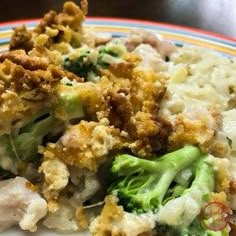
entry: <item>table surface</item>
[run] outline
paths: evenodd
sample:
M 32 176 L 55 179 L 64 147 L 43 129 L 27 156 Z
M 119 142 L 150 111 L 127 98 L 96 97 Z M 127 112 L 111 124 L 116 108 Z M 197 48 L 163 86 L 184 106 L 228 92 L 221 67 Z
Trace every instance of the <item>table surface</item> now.
M 89 16 L 102 16 L 128 18 L 141 19 L 162 22 L 203 29 L 232 37 L 236 39 L 236 0 L 120 0 L 122 1 L 114 0 L 89 0 Z M 18 1 L 14 0 L 0 0 L 0 22 L 22 19 L 37 18 L 41 17 L 46 12 L 52 9 L 59 12 L 63 4 L 64 0 L 22 0 Z

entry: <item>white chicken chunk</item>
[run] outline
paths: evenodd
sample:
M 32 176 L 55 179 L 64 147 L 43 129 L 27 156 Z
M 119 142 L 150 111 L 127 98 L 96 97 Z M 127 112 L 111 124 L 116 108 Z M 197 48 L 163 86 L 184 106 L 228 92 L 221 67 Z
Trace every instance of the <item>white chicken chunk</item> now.
M 37 192 L 35 192 L 30 188 L 31 184 L 24 178 L 20 177 L 15 177 L 17 178 L 1 181 L 0 184 L 0 232 L 1 232 L 14 225 L 18 224 L 24 230 L 28 230 L 32 232 L 37 231 L 37 225 L 36 227 L 37 222 L 47 214 L 47 205 L 46 201 L 42 198 L 40 196 Z
M 176 49 L 175 45 L 168 41 L 164 39 L 163 38 L 162 36 L 153 32 L 142 29 L 136 29 L 132 31 L 131 31 L 129 36 L 126 40 L 126 46 L 129 51 L 133 51 L 136 47 L 142 44 L 146 44 L 152 46 L 158 54 L 160 54 L 164 59 L 166 56 L 170 56 L 173 52 L 175 52 L 177 48 Z
M 139 64 L 138 66 L 139 68 L 148 69 L 153 69 L 155 72 L 164 71 L 167 69 L 167 65 L 165 62 L 157 52 L 154 48 L 147 44 L 141 44 L 133 51 L 142 58 L 142 60 Z

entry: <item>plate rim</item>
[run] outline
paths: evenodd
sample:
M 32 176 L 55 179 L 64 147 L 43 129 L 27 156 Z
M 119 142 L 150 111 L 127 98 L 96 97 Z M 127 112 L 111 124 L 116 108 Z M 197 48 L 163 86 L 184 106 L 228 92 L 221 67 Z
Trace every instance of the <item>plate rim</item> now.
M 128 23 L 134 24 L 134 23 L 138 24 L 139 23 L 149 25 L 166 27 L 172 29 L 176 29 L 184 31 L 189 32 L 195 33 L 201 35 L 210 36 L 214 38 L 219 38 L 217 39 L 232 41 L 230 42 L 236 43 L 236 38 L 211 31 L 206 30 L 194 27 L 190 27 L 186 26 L 173 24 L 171 23 L 161 22 L 148 20 L 144 20 L 131 18 L 108 17 L 94 16 L 90 16 L 86 17 L 85 22 L 86 24 L 86 20 L 104 21 L 105 22 L 106 21 L 111 23 L 111 21 L 115 22 Z M 40 18 L 27 18 L 25 19 L 15 20 L 3 22 L 0 22 L 0 27 L 5 27 L 13 25 L 17 25 L 27 23 L 34 23 L 38 22 L 42 19 Z

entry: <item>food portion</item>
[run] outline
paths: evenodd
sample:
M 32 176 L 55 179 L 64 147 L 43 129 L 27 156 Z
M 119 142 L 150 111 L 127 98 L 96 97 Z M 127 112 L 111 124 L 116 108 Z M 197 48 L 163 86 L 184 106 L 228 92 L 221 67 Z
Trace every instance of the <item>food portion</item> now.
M 236 119 L 236 59 L 222 56 L 208 49 L 191 46 L 177 47 L 160 36 L 142 29 L 133 30 L 126 37 L 114 38 L 82 26 L 87 12 L 87 0 L 81 0 L 79 6 L 72 2 L 66 2 L 61 13 L 50 11 L 32 31 L 25 26 L 16 27 L 10 40 L 9 51 L 0 55 L 0 232 L 18 224 L 22 230 L 36 231 L 39 221 L 44 227 L 66 233 L 87 230 L 94 236 L 139 236 L 143 235 L 222 236 L 230 235 L 230 231 L 234 226 L 234 210 L 236 210 L 236 146 L 235 135 Z

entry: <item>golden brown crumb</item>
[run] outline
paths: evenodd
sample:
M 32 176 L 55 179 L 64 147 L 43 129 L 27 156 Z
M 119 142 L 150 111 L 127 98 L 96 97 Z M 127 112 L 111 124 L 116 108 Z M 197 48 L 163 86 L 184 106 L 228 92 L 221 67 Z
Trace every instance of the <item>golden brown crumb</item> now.
M 230 154 L 230 147 L 227 142 L 226 142 L 219 140 L 215 139 L 217 140 L 213 140 L 211 144 L 210 143 L 209 151 L 213 156 L 222 157 L 228 156 L 227 155 L 229 152 Z
M 147 71 L 135 68 L 135 64 L 127 63 L 121 63 L 115 66 L 111 66 L 111 71 L 102 71 L 103 75 L 108 79 L 102 79 L 99 84 L 103 91 L 103 105 L 100 109 L 99 115 L 102 117 L 107 117 L 112 125 L 122 130 L 126 131 L 129 135 L 129 139 L 130 143 L 129 148 L 131 148 L 134 153 L 142 157 L 148 157 L 153 152 L 164 150 L 167 145 L 167 139 L 172 129 L 171 124 L 158 116 L 159 107 L 158 104 L 165 92 L 165 77 L 161 74 L 156 74 L 151 70 Z M 106 85 L 105 90 L 103 86 L 104 80 Z
M 28 70 L 46 70 L 48 66 L 48 63 L 44 60 L 38 57 L 30 57 L 27 55 L 26 55 L 25 51 L 21 50 L 15 50 L 17 51 L 12 51 L 0 54 L 0 62 L 2 62 L 7 59 L 18 65 L 20 65 L 24 68 Z
M 56 65 L 60 65 L 62 60 L 62 55 L 68 53 L 72 47 L 79 47 L 83 39 L 83 34 L 82 23 L 84 20 L 87 13 L 87 0 L 81 0 L 80 3 L 80 7 L 73 2 L 67 1 L 64 5 L 62 13 L 57 14 L 55 11 L 51 11 L 46 14 L 41 21 L 37 27 L 31 32 L 24 26 L 16 28 L 11 38 L 10 46 L 10 50 L 21 49 L 33 57 L 37 56 L 45 59 L 47 63 L 51 63 Z M 16 60 L 20 58 L 14 58 Z M 19 60 L 17 63 L 19 64 Z
M 60 191 L 62 191 L 67 185 L 69 181 L 69 178 L 70 174 L 65 164 L 59 160 L 54 158 L 55 159 L 52 159 L 44 160 L 39 169 L 39 172 L 44 174 L 44 183 L 42 187 L 42 191 L 44 195 L 45 198 L 49 201 L 53 200 L 57 201 Z
M 102 210 L 101 214 L 91 223 L 90 228 L 92 235 L 97 236 L 107 236 L 105 235 L 114 236 L 152 236 L 152 230 L 155 224 L 153 220 L 145 216 L 125 212 L 122 207 L 117 205 L 118 199 L 114 196 L 111 195 L 106 197 L 105 201 L 105 205 Z
M 172 134 L 171 134 L 169 138 L 169 143 L 172 149 L 180 148 L 186 144 L 190 144 L 199 146 L 205 151 L 208 149 L 209 145 L 213 139 L 215 134 L 214 130 L 210 129 L 203 119 L 199 120 L 192 120 L 188 118 L 181 114 L 176 116 L 174 130 Z
M 135 154 L 136 153 L 141 157 L 149 156 L 149 153 L 157 152 L 161 150 L 165 150 L 165 148 L 167 145 L 169 133 L 171 132 L 172 128 L 169 122 L 165 121 L 164 119 L 160 119 L 158 116 L 154 116 L 149 113 L 139 112 L 133 117 L 132 121 L 132 126 L 131 124 L 130 128 L 134 127 L 133 130 L 135 133 L 134 138 L 135 136 L 136 141 L 134 142 L 129 146 Z
M 57 66 L 51 65 L 49 65 L 47 69 L 49 70 L 53 77 L 58 78 L 63 78 L 65 77 L 72 81 L 80 82 L 84 82 L 84 79 L 79 77 L 76 75 L 68 71 L 64 70 Z
M 153 233 L 151 232 L 145 232 L 138 235 L 139 236 L 153 236 Z
M 27 56 L 23 50 L 17 50 L 4 54 L 0 55 L 0 61 L 4 61 L 0 65 L 0 105 L 1 103 L 0 112 L 1 117 L 0 128 L 0 134 L 9 133 L 12 128 L 20 128 L 24 123 L 28 119 L 39 112 L 42 108 L 47 109 L 51 107 L 55 102 L 58 91 L 58 85 L 61 79 L 65 77 L 73 81 L 82 82 L 82 79 L 71 73 L 63 70 L 59 67 L 52 65 L 48 65 L 45 61 L 40 58 Z
M 234 195 L 236 194 L 236 181 L 231 181 L 230 184 L 230 192 L 233 196 Z
M 69 1 L 65 3 L 63 8 L 63 12 L 58 14 L 56 12 L 52 11 L 46 14 L 39 24 L 34 30 L 33 38 L 36 46 L 36 44 L 44 45 L 45 47 L 49 48 L 52 46 L 61 42 L 64 42 L 72 45 L 73 46 L 79 46 L 82 38 L 82 28 L 81 24 L 83 21 L 87 12 L 87 0 L 83 0 L 81 3 L 81 8 L 74 3 Z
M 34 29 L 34 33 L 35 32 L 38 34 L 44 33 L 46 26 L 50 26 L 54 24 L 55 24 L 55 18 L 57 14 L 55 11 L 49 11 L 49 12 L 45 14 L 39 25 Z
M 78 208 L 77 209 L 75 214 L 76 216 L 76 218 L 78 221 L 79 226 L 83 229 L 87 229 L 89 224 L 89 220 L 83 207 L 82 206 Z
M 43 152 L 45 160 L 58 158 L 66 164 L 70 166 L 76 166 L 82 168 L 86 168 L 92 171 L 96 171 L 98 167 L 102 162 L 111 150 L 118 150 L 123 147 L 122 139 L 120 134 L 120 130 L 108 125 L 104 120 L 99 123 L 95 122 L 82 121 L 78 124 L 70 127 L 61 138 L 59 142 L 55 144 L 51 144 L 49 143 Z
M 24 69 L 23 67 L 12 62 L 6 59 L 3 63 L 0 63 L 0 105 L 1 103 L 0 112 L 1 117 L 0 130 L 1 134 L 10 132 L 11 128 L 20 128 L 27 119 L 41 110 L 42 107 L 48 108 L 51 107 L 55 100 L 56 90 L 57 83 L 58 83 L 60 78 L 54 78 L 50 72 L 51 71 L 38 70 L 32 71 Z
M 50 212 L 54 213 L 55 212 L 59 209 L 59 204 L 58 199 L 54 200 L 56 199 L 53 200 L 49 200 L 48 203 L 48 208 L 49 212 Z M 51 196 L 52 198 L 53 199 L 53 196 Z
M 216 176 L 216 191 L 220 191 L 219 190 L 223 191 L 228 192 L 230 187 L 230 175 L 229 171 L 228 171 L 221 169 L 217 171 Z
M 34 192 L 38 192 L 38 190 L 39 190 L 37 186 L 28 181 L 26 181 L 25 185 L 27 189 L 28 189 Z
M 76 31 L 81 27 L 81 23 L 85 18 L 86 13 L 87 15 L 87 2 L 86 0 L 82 0 L 81 3 L 81 8 L 74 3 L 69 1 L 64 4 L 63 11 L 62 13 L 58 14 L 58 17 L 56 17 L 56 24 L 61 25 L 68 26 L 72 29 Z
M 14 31 L 11 37 L 9 46 L 9 50 L 13 50 L 22 49 L 26 51 L 27 52 L 31 50 L 33 48 L 32 33 L 28 31 L 25 25 L 12 29 L 14 30 Z
M 116 78 L 117 77 L 126 78 L 130 78 L 132 76 L 132 72 L 134 68 L 134 63 L 119 63 L 117 64 L 112 64 L 109 69 L 110 69 L 110 70 Z
M 115 234 L 112 230 L 112 224 L 116 221 L 118 221 L 122 219 L 124 214 L 123 208 L 122 207 L 117 205 L 117 199 L 113 196 L 109 195 L 111 196 L 106 197 L 106 202 L 101 213 L 99 217 L 99 221 L 98 223 L 99 227 L 94 231 L 93 232 L 93 236 L 127 236 L 123 233 L 121 232 L 117 232 Z
M 229 202 L 228 202 L 226 193 L 222 191 L 223 192 L 215 193 L 211 193 L 211 201 L 221 202 L 227 206 L 229 205 Z

